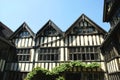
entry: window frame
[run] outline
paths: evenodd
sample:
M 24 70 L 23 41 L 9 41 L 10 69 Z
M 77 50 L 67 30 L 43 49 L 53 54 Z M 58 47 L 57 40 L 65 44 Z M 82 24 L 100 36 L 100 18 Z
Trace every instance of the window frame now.
M 97 32 L 95 28 L 89 23 L 86 21 L 82 22 L 84 21 L 80 22 L 79 21 L 79 25 L 75 25 L 75 27 L 73 29 L 73 33 L 78 34 L 85 34 L 96 33 Z
M 77 60 L 88 61 L 99 61 L 100 59 L 100 54 L 98 49 L 100 48 L 98 47 L 94 46 L 96 47 L 76 47 L 78 48 L 74 47 L 70 47 L 69 50 L 69 60 Z M 97 49 L 97 50 L 96 51 L 96 49 Z M 77 58 L 78 59 L 76 59 L 76 58 Z
M 21 62 L 26 62 L 27 60 L 27 62 L 31 61 L 31 54 L 30 49 L 18 49 L 16 50 L 17 56 L 17 60 Z M 20 51 L 20 52 L 19 53 L 19 51 Z
M 38 61 L 59 61 L 60 59 L 60 53 L 59 48 L 42 48 L 38 50 Z

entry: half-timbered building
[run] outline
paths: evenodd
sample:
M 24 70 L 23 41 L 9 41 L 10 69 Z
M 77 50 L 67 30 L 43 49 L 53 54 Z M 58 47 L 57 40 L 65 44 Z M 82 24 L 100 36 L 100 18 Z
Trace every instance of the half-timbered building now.
M 120 1 L 118 0 L 104 0 L 104 6 L 103 21 L 105 22 L 109 22 L 111 27 L 110 28 L 109 32 L 107 34 L 104 42 L 101 46 L 101 49 L 105 59 L 107 70 L 108 75 L 109 79 L 110 80 L 120 80 Z
M 27 73 L 32 70 L 33 66 L 33 60 L 34 56 L 35 52 L 34 54 L 35 40 L 35 35 L 32 30 L 28 27 L 28 25 L 24 22 L 10 37 L 9 39 L 14 45 L 16 49 L 15 52 L 14 60 L 11 62 L 8 61 L 6 64 L 6 66 L 5 71 L 6 69 L 4 80 L 23 80 Z
M 13 32 L 5 25 L 1 22 L 0 23 L 0 79 L 3 80 L 4 72 L 5 72 L 5 68 L 7 61 L 10 61 L 11 62 L 13 58 L 14 54 L 15 56 L 14 51 L 14 45 L 13 44 L 9 42 L 9 38 L 12 33 L 13 35 Z
M 40 67 L 51 71 L 54 68 L 64 63 L 68 63 L 72 61 L 78 61 L 86 63 L 84 64 L 89 64 L 95 62 L 99 63 L 101 67 L 97 68 L 89 68 L 91 69 L 83 68 L 74 68 L 69 71 L 65 73 L 65 80 L 120 80 L 120 35 L 119 37 L 120 31 L 120 1 L 118 0 L 104 0 L 104 4 L 103 21 L 105 22 L 109 22 L 111 27 L 108 33 L 98 25 L 85 15 L 83 14 L 64 32 L 52 21 L 50 20 L 43 25 L 43 27 L 35 34 L 25 22 L 14 32 L 13 32 L 6 26 L 1 22 L 0 23 L 0 80 L 23 80 L 26 76 L 33 68 Z
M 94 80 L 98 79 L 99 80 L 107 79 L 107 76 L 105 64 L 103 55 L 102 55 L 100 50 L 100 46 L 104 40 L 104 37 L 106 33 L 106 31 L 104 30 L 94 22 L 85 15 L 83 13 L 64 33 L 54 22 L 53 23 L 50 19 L 36 34 L 36 36 L 34 33 L 25 22 L 10 36 L 9 41 L 14 45 L 15 49 L 15 54 L 12 59 L 12 61 L 10 60 L 9 62 L 9 59 L 6 63 L 4 74 L 4 79 L 2 80 L 23 80 L 27 74 L 28 72 L 32 71 L 33 68 L 39 67 L 44 68 L 48 70 L 50 70 L 57 66 L 58 66 L 63 63 L 67 63 L 70 61 L 76 61 L 76 60 L 84 62 L 87 64 L 89 64 L 93 62 L 96 62 L 100 64 L 100 68 L 90 69 L 81 69 L 76 71 L 76 69 L 72 71 L 70 72 L 72 73 L 67 73 L 66 80 L 74 80 L 76 77 L 76 80 L 82 79 L 83 80 L 87 80 L 89 79 Z
M 89 70 L 90 69 L 82 70 L 78 71 L 80 72 L 79 75 L 77 74 L 74 75 L 73 73 L 69 73 L 67 76 L 68 79 L 66 80 L 75 80 L 73 79 L 80 80 L 78 79 L 87 80 L 96 80 L 96 79 L 100 80 L 107 79 L 106 75 L 106 71 L 103 57 L 100 50 L 100 46 L 101 44 L 104 40 L 104 36 L 106 33 L 106 31 L 104 30 L 95 23 L 93 21 L 83 14 L 66 30 L 65 35 L 65 41 L 64 39 L 65 44 L 68 44 L 64 47 L 68 48 L 63 52 L 66 52 L 67 50 L 67 61 L 72 60 L 72 61 L 77 60 L 79 60 L 86 63 L 87 64 L 94 62 L 96 62 L 100 63 L 101 67 L 102 68 L 97 69 L 93 69 Z M 80 76 L 79 77 L 79 78 L 76 77 Z M 75 76 L 72 76 L 73 75 Z

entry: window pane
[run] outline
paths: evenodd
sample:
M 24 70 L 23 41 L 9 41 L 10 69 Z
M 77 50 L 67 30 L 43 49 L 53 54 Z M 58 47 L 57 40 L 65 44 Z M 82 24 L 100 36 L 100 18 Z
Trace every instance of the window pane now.
M 74 54 L 74 60 L 77 60 L 77 54 Z
M 90 33 L 94 31 L 95 30 L 91 27 L 88 28 L 88 33 Z
M 72 60 L 72 54 L 70 54 L 69 57 L 70 60 Z
M 55 54 L 51 54 L 51 60 L 55 60 L 54 55 Z
M 46 55 L 47 59 L 45 60 L 52 60 L 52 55 L 50 54 L 48 54 Z M 54 58 L 53 59 L 54 61 Z
M 83 26 L 83 22 L 80 22 L 80 26 Z
M 95 60 L 98 60 L 99 59 L 98 54 L 97 52 L 95 55 Z
M 85 60 L 85 54 L 82 54 L 82 60 Z
M 78 54 L 78 60 L 83 60 L 81 58 L 81 54 Z
M 90 60 L 90 58 L 89 54 L 86 54 L 86 58 L 88 59 L 85 60 Z
M 93 52 L 93 47 L 90 47 L 90 52 Z
M 91 54 L 91 60 L 94 60 L 94 54 Z
M 26 56 L 24 54 L 22 57 L 22 61 L 26 61 Z
M 86 53 L 89 52 L 89 49 L 90 48 L 86 47 Z
M 84 48 L 81 48 L 81 52 L 84 52 Z
M 42 54 L 41 56 L 39 53 L 38 60 L 42 60 Z
M 58 60 L 58 54 L 55 54 L 54 56 L 55 60 Z
M 18 58 L 17 56 L 18 60 L 19 61 L 29 61 L 30 59 L 30 55 L 29 51 L 31 50 L 28 49 L 21 49 L 16 51 L 17 53 Z
M 87 26 L 87 22 L 84 22 L 84 26 Z

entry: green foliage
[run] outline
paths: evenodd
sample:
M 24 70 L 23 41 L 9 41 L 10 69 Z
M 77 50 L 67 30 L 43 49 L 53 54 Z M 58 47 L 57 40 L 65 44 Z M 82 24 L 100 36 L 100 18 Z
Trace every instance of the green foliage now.
M 78 61 L 73 61 L 69 63 L 72 67 L 85 67 L 86 64 L 82 62 Z
M 100 64 L 99 64 L 95 62 L 89 64 L 88 65 L 87 63 L 86 68 L 95 68 L 100 67 Z
M 73 62 L 65 63 L 64 63 L 59 66 L 52 69 L 52 71 L 47 70 L 39 67 L 35 68 L 29 73 L 28 74 L 26 78 L 24 79 L 27 80 L 40 80 L 44 78 L 44 80 L 66 80 L 62 77 L 59 76 L 61 75 L 65 72 L 70 70 L 70 69 L 74 67 L 87 68 L 96 68 L 101 67 L 99 66 L 101 65 L 96 62 L 92 62 L 94 63 L 87 64 L 83 62 L 77 61 L 71 61 Z
M 52 69 L 52 73 L 56 74 L 57 75 L 66 71 L 70 69 L 71 67 L 69 63 L 65 63 L 63 64 L 62 64 L 59 66 Z
M 29 72 L 26 78 L 24 79 L 27 80 L 35 80 L 45 77 L 47 78 L 51 76 L 49 76 L 50 72 L 50 71 L 47 70 L 39 67 L 36 68 L 34 68 L 30 73 Z

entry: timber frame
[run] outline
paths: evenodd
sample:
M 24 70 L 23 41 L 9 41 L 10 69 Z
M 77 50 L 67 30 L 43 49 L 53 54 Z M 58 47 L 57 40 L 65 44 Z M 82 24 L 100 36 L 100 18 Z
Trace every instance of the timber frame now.
M 71 70 L 75 73 L 68 74 L 68 72 L 66 78 L 66 80 L 69 80 L 70 78 L 71 77 L 67 77 L 69 75 L 74 75 L 71 79 L 72 80 L 73 78 L 74 80 L 75 75 L 80 75 L 82 76 L 80 77 L 75 78 L 78 79 L 80 78 L 86 80 L 90 78 L 92 79 L 96 79 L 98 78 L 94 76 L 97 74 L 99 80 L 106 79 L 107 79 L 107 77 L 105 65 L 103 57 L 100 50 L 100 46 L 104 40 L 104 37 L 107 32 L 90 19 L 84 14 L 82 14 L 68 29 L 64 32 L 60 29 L 59 28 L 54 22 L 50 20 L 35 34 L 34 33 L 25 22 L 9 37 L 9 41 L 13 44 L 16 49 L 14 51 L 16 55 L 14 57 L 12 61 L 7 61 L 6 64 L 3 80 L 9 80 L 7 79 L 14 80 L 23 80 L 27 74 L 28 72 L 32 71 L 33 68 L 39 67 L 44 68 L 48 70 L 52 70 L 53 68 L 62 64 L 63 63 L 67 63 L 71 61 L 76 61 L 76 60 L 84 62 L 87 64 L 89 64 L 95 62 L 99 63 L 102 66 L 98 69 L 93 69 L 89 70 L 89 69 L 84 70 L 80 69 L 84 72 L 80 73 L 75 69 Z M 89 73 L 86 73 L 86 71 L 90 71 L 90 75 Z M 93 76 L 92 78 L 88 76 Z M 95 70 L 95 74 L 94 72 Z
M 104 42 L 102 43 L 101 48 L 102 53 L 104 56 L 106 64 L 106 66 L 108 77 L 109 80 L 120 80 L 120 35 L 119 37 L 120 33 L 120 26 L 119 28 L 120 24 L 120 1 L 118 0 L 104 0 L 104 5 L 103 20 L 105 22 L 109 22 L 111 27 L 105 38 Z
M 109 22 L 111 27 L 109 31 L 107 32 L 98 25 L 84 14 L 82 14 L 64 33 L 52 20 L 48 20 L 36 34 L 29 27 L 26 22 L 23 22 L 23 23 L 15 32 L 11 31 L 8 27 L 1 22 L 0 23 L 0 74 L 1 80 L 24 80 L 28 73 L 32 71 L 35 68 L 40 67 L 46 69 L 50 71 L 54 68 L 60 66 L 61 64 L 68 63 L 72 61 L 76 61 L 83 62 L 86 64 L 96 63 L 100 64 L 100 68 L 96 68 L 92 69 L 92 68 L 87 69 L 81 68 L 76 67 L 71 69 L 70 71 L 66 71 L 64 76 L 66 80 L 81 80 L 79 79 L 86 80 L 120 80 L 120 31 L 120 27 L 119 29 L 120 23 L 120 1 L 118 0 L 104 0 L 103 22 Z

